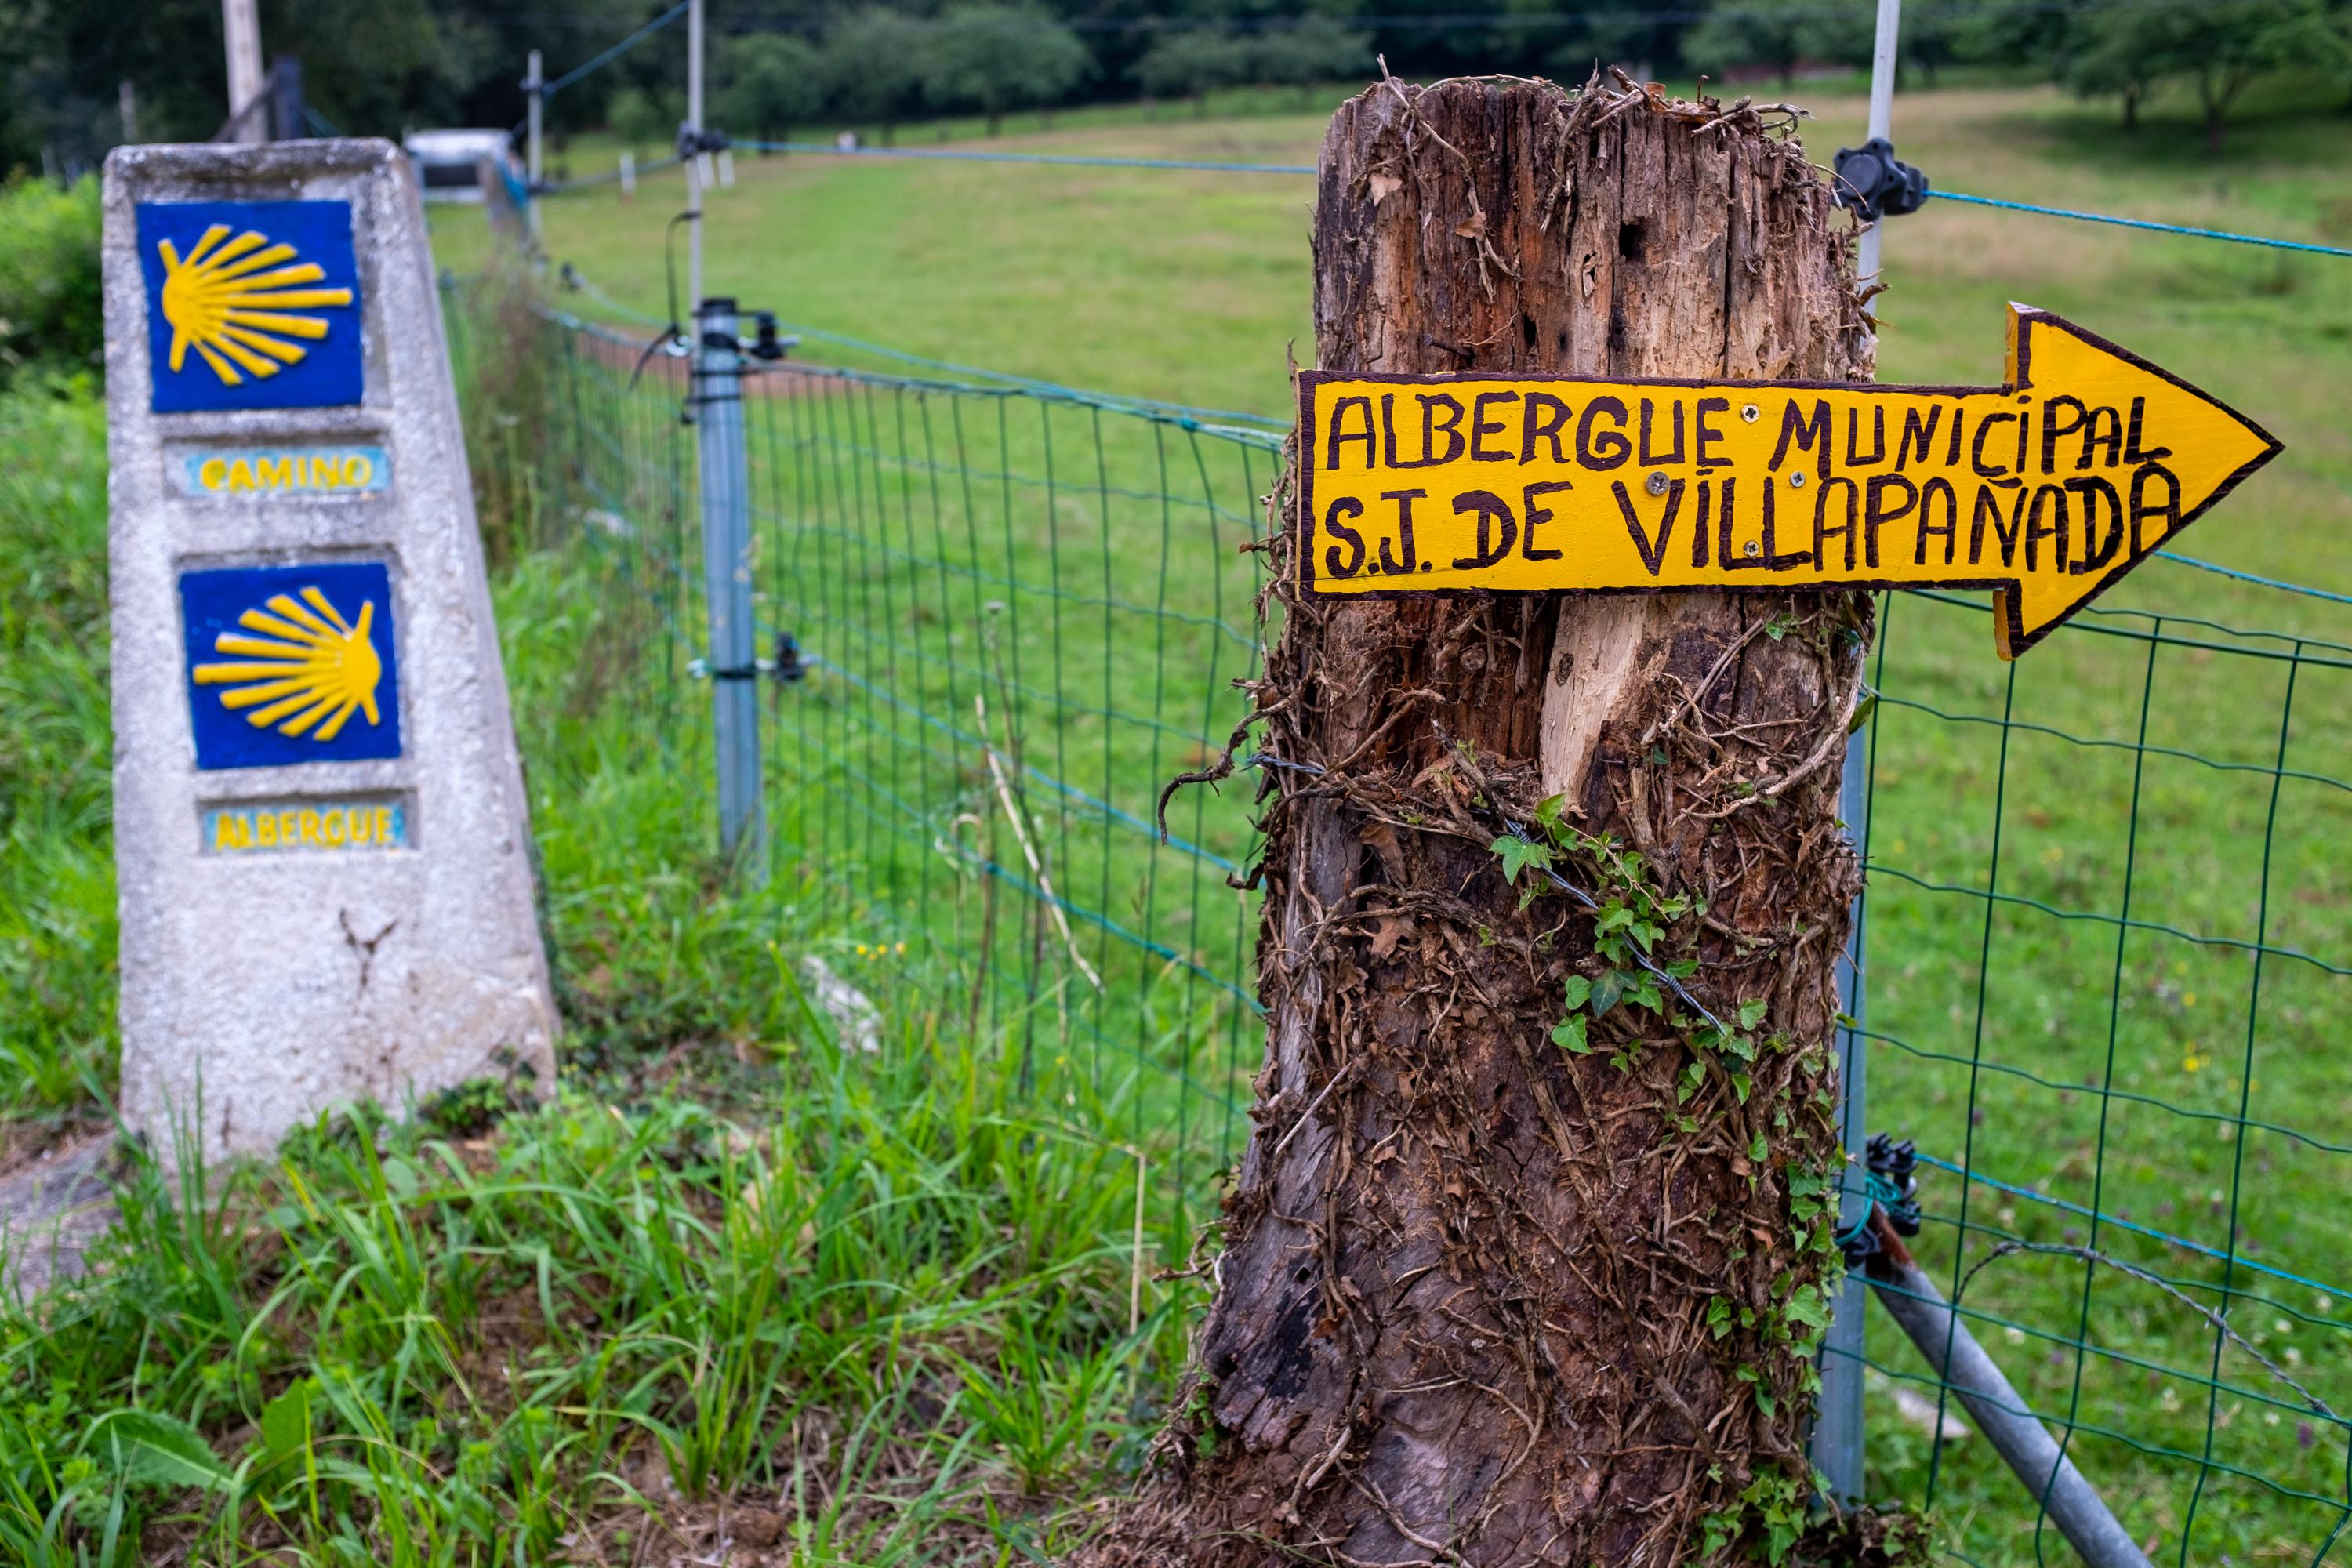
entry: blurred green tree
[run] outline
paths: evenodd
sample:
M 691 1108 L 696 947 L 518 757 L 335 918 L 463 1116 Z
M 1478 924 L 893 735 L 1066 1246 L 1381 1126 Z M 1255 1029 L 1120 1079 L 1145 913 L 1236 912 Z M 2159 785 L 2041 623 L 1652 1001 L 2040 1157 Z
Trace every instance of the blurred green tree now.
M 851 14 L 829 31 L 822 50 L 823 69 L 835 111 L 856 123 L 878 123 L 885 146 L 894 142 L 896 125 L 921 106 L 925 57 L 931 39 L 923 23 L 886 7 L 870 7 Z
M 2140 102 L 2155 84 L 2168 79 L 2185 79 L 2196 92 L 2207 151 L 2217 155 L 2225 149 L 2228 119 L 2247 86 L 2263 73 L 2292 66 L 2340 72 L 2352 58 L 2352 46 L 2325 0 L 2200 0 L 2194 5 L 2121 5 L 2081 12 L 2074 18 L 2076 48 L 2059 74 L 2068 85 L 2085 96 L 2116 92 L 2123 100 L 2126 126 L 2136 125 Z
M 676 95 L 629 86 L 614 92 L 609 103 L 610 128 L 635 152 L 650 146 L 665 150 L 673 149 L 686 110 L 683 100 Z
M 1250 42 L 1220 27 L 1190 27 L 1160 34 L 1139 59 L 1130 73 L 1144 95 L 1150 100 L 1182 97 L 1192 99 L 1196 113 L 1204 113 L 1207 95 L 1217 89 L 1239 84 L 1252 77 L 1255 62 Z
M 718 96 L 719 124 L 735 136 L 771 141 L 787 140 L 793 125 L 805 125 L 822 111 L 825 100 L 824 59 L 814 47 L 795 36 L 762 33 L 732 39 L 726 46 L 719 60 L 724 84 Z
M 1308 16 L 1285 26 L 1268 29 L 1253 40 L 1254 75 L 1265 83 L 1297 87 L 1303 104 L 1310 89 L 1320 83 L 1361 80 L 1377 67 L 1370 34 L 1328 16 Z
M 922 78 L 925 94 L 933 108 L 946 110 L 974 110 L 985 115 L 990 137 L 1000 133 L 1003 114 L 1015 110 L 1054 105 L 1070 94 L 1090 73 L 1092 56 L 1074 32 L 1046 12 L 1024 5 L 987 3 L 955 6 L 935 22 L 924 54 Z
M 1738 0 L 1738 4 L 1711 13 L 1686 33 L 1682 42 L 1685 58 L 1696 68 L 1719 79 L 1741 67 L 1766 67 L 1786 86 L 1821 29 L 1821 0 Z

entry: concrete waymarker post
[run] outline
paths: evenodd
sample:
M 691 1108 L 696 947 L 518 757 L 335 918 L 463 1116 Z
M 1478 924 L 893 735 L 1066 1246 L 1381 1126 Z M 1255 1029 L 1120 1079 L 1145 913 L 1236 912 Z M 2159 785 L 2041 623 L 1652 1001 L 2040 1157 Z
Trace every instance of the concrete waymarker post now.
M 105 196 L 116 838 L 120 889 L 123 1113 L 168 1158 L 178 1124 L 197 1130 L 204 1158 L 262 1148 L 319 1110 L 369 1097 L 391 1106 L 485 1074 L 551 1080 L 555 1016 L 535 914 L 528 817 L 419 196 L 405 158 L 389 142 L 352 140 L 252 147 L 122 147 L 107 162 Z

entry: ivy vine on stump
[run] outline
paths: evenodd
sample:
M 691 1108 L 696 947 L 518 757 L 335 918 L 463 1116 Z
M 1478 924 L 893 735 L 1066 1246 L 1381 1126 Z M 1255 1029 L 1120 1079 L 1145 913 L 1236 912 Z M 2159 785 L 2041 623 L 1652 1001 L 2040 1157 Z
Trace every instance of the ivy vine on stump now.
M 1832 1106 L 1833 968 L 1861 873 L 1837 815 L 1839 770 L 1872 626 L 1866 595 L 1792 593 L 1302 599 L 1286 525 L 1269 542 L 1282 619 L 1256 698 L 1266 835 L 1258 983 L 1270 1020 L 1250 1140 L 1226 1206 L 1213 1301 L 1139 1504 L 1082 1554 L 1102 1563 L 1656 1565 L 1788 1553 L 1811 1491 L 1804 1442 L 1833 1251 L 1824 1198 L 1842 1157 Z M 1324 141 L 1314 237 L 1318 362 L 1334 371 L 1866 381 L 1874 357 L 1853 285 L 1851 235 L 1779 112 L 1673 100 L 1620 79 L 1575 91 L 1520 79 L 1378 85 L 1339 109 Z

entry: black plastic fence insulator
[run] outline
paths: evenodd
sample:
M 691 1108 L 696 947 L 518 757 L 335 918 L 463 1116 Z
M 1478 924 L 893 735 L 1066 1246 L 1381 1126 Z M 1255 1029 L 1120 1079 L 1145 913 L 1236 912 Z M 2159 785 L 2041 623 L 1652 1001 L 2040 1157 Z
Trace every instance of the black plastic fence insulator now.
M 682 121 L 678 130 L 676 145 L 677 157 L 682 161 L 698 154 L 725 151 L 731 147 L 732 142 L 723 132 L 704 128 L 698 132 L 691 123 Z
M 1867 222 L 1916 211 L 1928 195 L 1929 183 L 1925 172 L 1896 158 L 1891 142 L 1885 138 L 1872 138 L 1860 147 L 1840 149 L 1835 157 L 1833 188 L 1837 204 L 1853 210 Z
M 772 310 L 761 310 L 754 313 L 756 336 L 747 351 L 752 359 L 772 363 L 782 360 L 790 349 L 799 344 L 798 335 L 788 338 L 779 337 L 777 318 Z
M 1923 1225 L 1916 1176 L 1916 1148 L 1913 1140 L 1895 1141 L 1883 1131 L 1869 1137 L 1864 1154 L 1866 1199 L 1859 1214 L 1847 1217 L 1836 1238 L 1849 1269 L 1858 1268 L 1882 1251 L 1873 1213 L 1883 1213 L 1896 1234 L 1905 1237 L 1916 1237 Z

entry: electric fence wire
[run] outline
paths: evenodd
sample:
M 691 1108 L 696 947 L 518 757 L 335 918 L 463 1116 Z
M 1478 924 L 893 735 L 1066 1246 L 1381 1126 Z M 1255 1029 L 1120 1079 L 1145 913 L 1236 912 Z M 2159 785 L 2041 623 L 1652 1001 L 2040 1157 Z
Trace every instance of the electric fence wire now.
M 733 144 L 765 151 L 809 155 L 1067 166 L 1295 176 L 1314 175 L 1318 170 L 1312 164 L 1263 163 L 1095 154 L 1017 153 L 933 148 L 844 146 L 826 142 L 745 141 Z M 2340 258 L 2352 258 L 2352 248 L 2029 203 L 1932 188 L 1927 197 L 2073 220 L 2199 238 Z
M 1170 419 L 1183 428 L 1202 430 L 1276 447 L 1290 423 L 1286 418 L 1244 411 L 1209 407 L 1080 388 L 1041 379 L 933 358 L 826 329 L 778 319 L 778 331 L 898 363 L 1026 391 L 1042 396 L 1118 412 L 1135 412 Z M 614 298 L 572 264 L 564 263 L 559 272 L 563 282 L 614 314 L 640 326 L 660 330 L 667 324 Z
M 1282 164 L 1107 155 L 1010 153 L 937 148 L 850 146 L 824 142 L 735 140 L 735 146 L 776 153 L 850 157 L 1071 166 L 1295 176 L 1317 174 L 1315 164 Z
M 542 99 L 571 86 L 621 57 L 688 14 L 691 0 L 678 0 L 677 4 L 583 64 L 544 83 L 540 89 Z
M 1802 20 L 1849 21 L 1856 15 L 1853 5 L 1831 3 L 1808 5 L 1631 8 L 1622 6 L 1570 7 L 1539 11 L 1360 12 L 1331 16 L 1339 24 L 1355 28 L 1430 30 L 1492 27 L 1520 34 L 1589 26 L 1679 26 L 1708 21 L 1753 20 L 1784 24 Z M 1153 13 L 1126 16 L 1060 17 L 1061 25 L 1079 33 L 1128 34 L 1203 31 L 1260 32 L 1291 26 L 1295 18 L 1282 14 L 1230 16 Z M 2064 16 L 2151 11 L 2177 5 L 2179 0 L 2010 0 L 2001 9 L 2010 16 Z M 735 32 L 793 27 L 819 30 L 838 21 L 837 12 L 751 5 L 730 9 L 719 22 Z M 1981 9 L 1969 0 L 1927 5 L 1912 0 L 1905 14 L 1914 23 L 1977 16 Z M 560 12 L 496 8 L 477 14 L 520 25 L 578 24 L 579 16 Z M 911 29 L 932 29 L 942 24 L 937 16 L 917 16 L 902 18 Z

